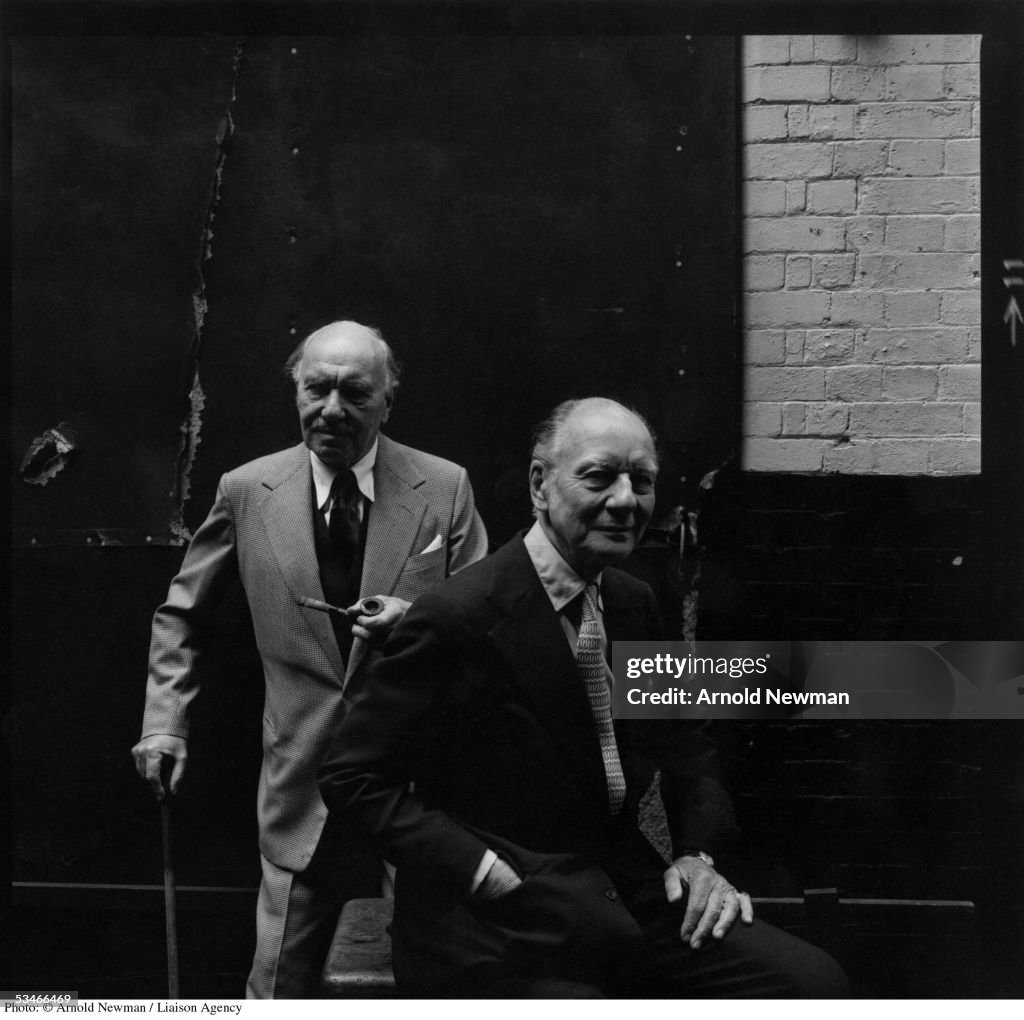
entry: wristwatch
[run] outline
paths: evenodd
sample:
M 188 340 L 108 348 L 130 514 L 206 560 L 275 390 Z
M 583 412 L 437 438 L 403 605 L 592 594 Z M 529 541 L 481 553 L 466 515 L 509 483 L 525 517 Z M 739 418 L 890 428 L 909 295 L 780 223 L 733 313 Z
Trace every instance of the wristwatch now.
M 714 869 L 714 859 L 707 853 L 701 850 L 693 849 L 685 849 L 681 856 L 690 856 L 697 857 L 710 867 Z

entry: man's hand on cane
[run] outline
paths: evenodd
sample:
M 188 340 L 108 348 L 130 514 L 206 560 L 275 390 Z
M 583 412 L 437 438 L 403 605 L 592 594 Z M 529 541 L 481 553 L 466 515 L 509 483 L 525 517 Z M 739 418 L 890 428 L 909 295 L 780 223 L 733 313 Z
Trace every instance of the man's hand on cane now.
M 132 748 L 132 754 L 139 776 L 148 783 L 158 801 L 163 802 L 168 792 L 172 795 L 177 793 L 185 773 L 187 761 L 187 742 L 184 738 L 167 734 L 154 734 L 144 738 Z M 169 761 L 173 763 L 166 786 L 164 780 L 164 761 Z

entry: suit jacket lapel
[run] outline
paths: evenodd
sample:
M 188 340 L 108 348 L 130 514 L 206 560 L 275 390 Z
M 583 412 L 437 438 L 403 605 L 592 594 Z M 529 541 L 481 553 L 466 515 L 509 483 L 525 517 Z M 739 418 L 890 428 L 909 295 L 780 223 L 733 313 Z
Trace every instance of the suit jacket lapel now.
M 374 468 L 374 500 L 369 515 L 363 573 L 360 588 L 361 597 L 391 593 L 409 556 L 426 508 L 426 500 L 415 490 L 424 480 L 422 476 L 394 443 L 380 435 L 377 459 Z
M 607 570 L 603 575 L 601 591 L 603 607 L 603 618 L 606 634 L 610 645 L 614 640 L 641 640 L 647 636 L 644 632 L 644 619 L 643 606 L 634 598 L 629 597 L 620 581 L 621 575 Z
M 302 596 L 324 600 L 314 539 L 311 470 L 307 448 L 300 444 L 278 474 L 264 480 L 263 484 L 270 490 L 262 504 L 261 511 L 268 542 L 289 590 L 295 598 Z M 344 663 L 332 628 L 321 611 L 296 605 L 326 653 L 339 680 L 344 674 Z
M 509 557 L 492 578 L 490 597 L 503 616 L 488 635 L 535 709 L 537 720 L 569 759 L 567 771 L 574 773 L 588 789 L 604 800 L 606 785 L 603 762 L 586 692 L 577 672 L 575 659 L 558 618 L 543 588 L 521 539 L 515 539 L 495 556 Z
M 374 501 L 369 513 L 363 571 L 360 586 L 360 597 L 392 593 L 410 554 L 427 506 L 425 499 L 415 490 L 425 479 L 395 443 L 381 435 L 374 470 Z M 356 640 L 353 645 L 346 672 L 346 683 L 356 673 L 369 651 L 365 641 Z

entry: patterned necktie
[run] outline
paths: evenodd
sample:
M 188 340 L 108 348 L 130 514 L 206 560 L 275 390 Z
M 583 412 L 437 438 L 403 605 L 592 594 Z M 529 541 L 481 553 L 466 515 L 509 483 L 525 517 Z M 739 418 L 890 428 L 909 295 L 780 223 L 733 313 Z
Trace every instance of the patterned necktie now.
M 596 584 L 590 584 L 585 588 L 582 617 L 578 636 L 577 655 L 577 669 L 584 683 L 589 698 L 602 753 L 607 782 L 609 806 L 612 814 L 617 815 L 622 809 L 626 791 L 625 780 L 617 749 L 611 714 L 611 697 L 606 678 L 605 665 L 601 649 L 597 602 L 598 592 Z
M 360 528 L 359 505 L 362 497 L 352 470 L 342 469 L 337 474 L 331 486 L 332 508 L 328 525 L 328 529 L 333 548 L 347 562 L 351 562 L 359 543 Z

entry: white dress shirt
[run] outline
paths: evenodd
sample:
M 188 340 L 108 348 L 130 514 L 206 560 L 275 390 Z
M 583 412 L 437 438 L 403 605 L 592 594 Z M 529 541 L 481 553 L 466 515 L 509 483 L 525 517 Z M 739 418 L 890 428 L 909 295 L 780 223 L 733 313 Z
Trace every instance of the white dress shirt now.
M 325 464 L 311 449 L 309 453 L 312 469 L 318 509 L 325 514 L 328 525 L 333 507 L 329 506 L 331 486 L 340 469 Z M 375 493 L 373 474 L 379 441 L 376 438 L 367 453 L 350 468 L 354 475 L 360 492 L 365 499 L 373 502 Z M 360 521 L 364 518 L 364 504 L 361 499 L 358 510 Z

